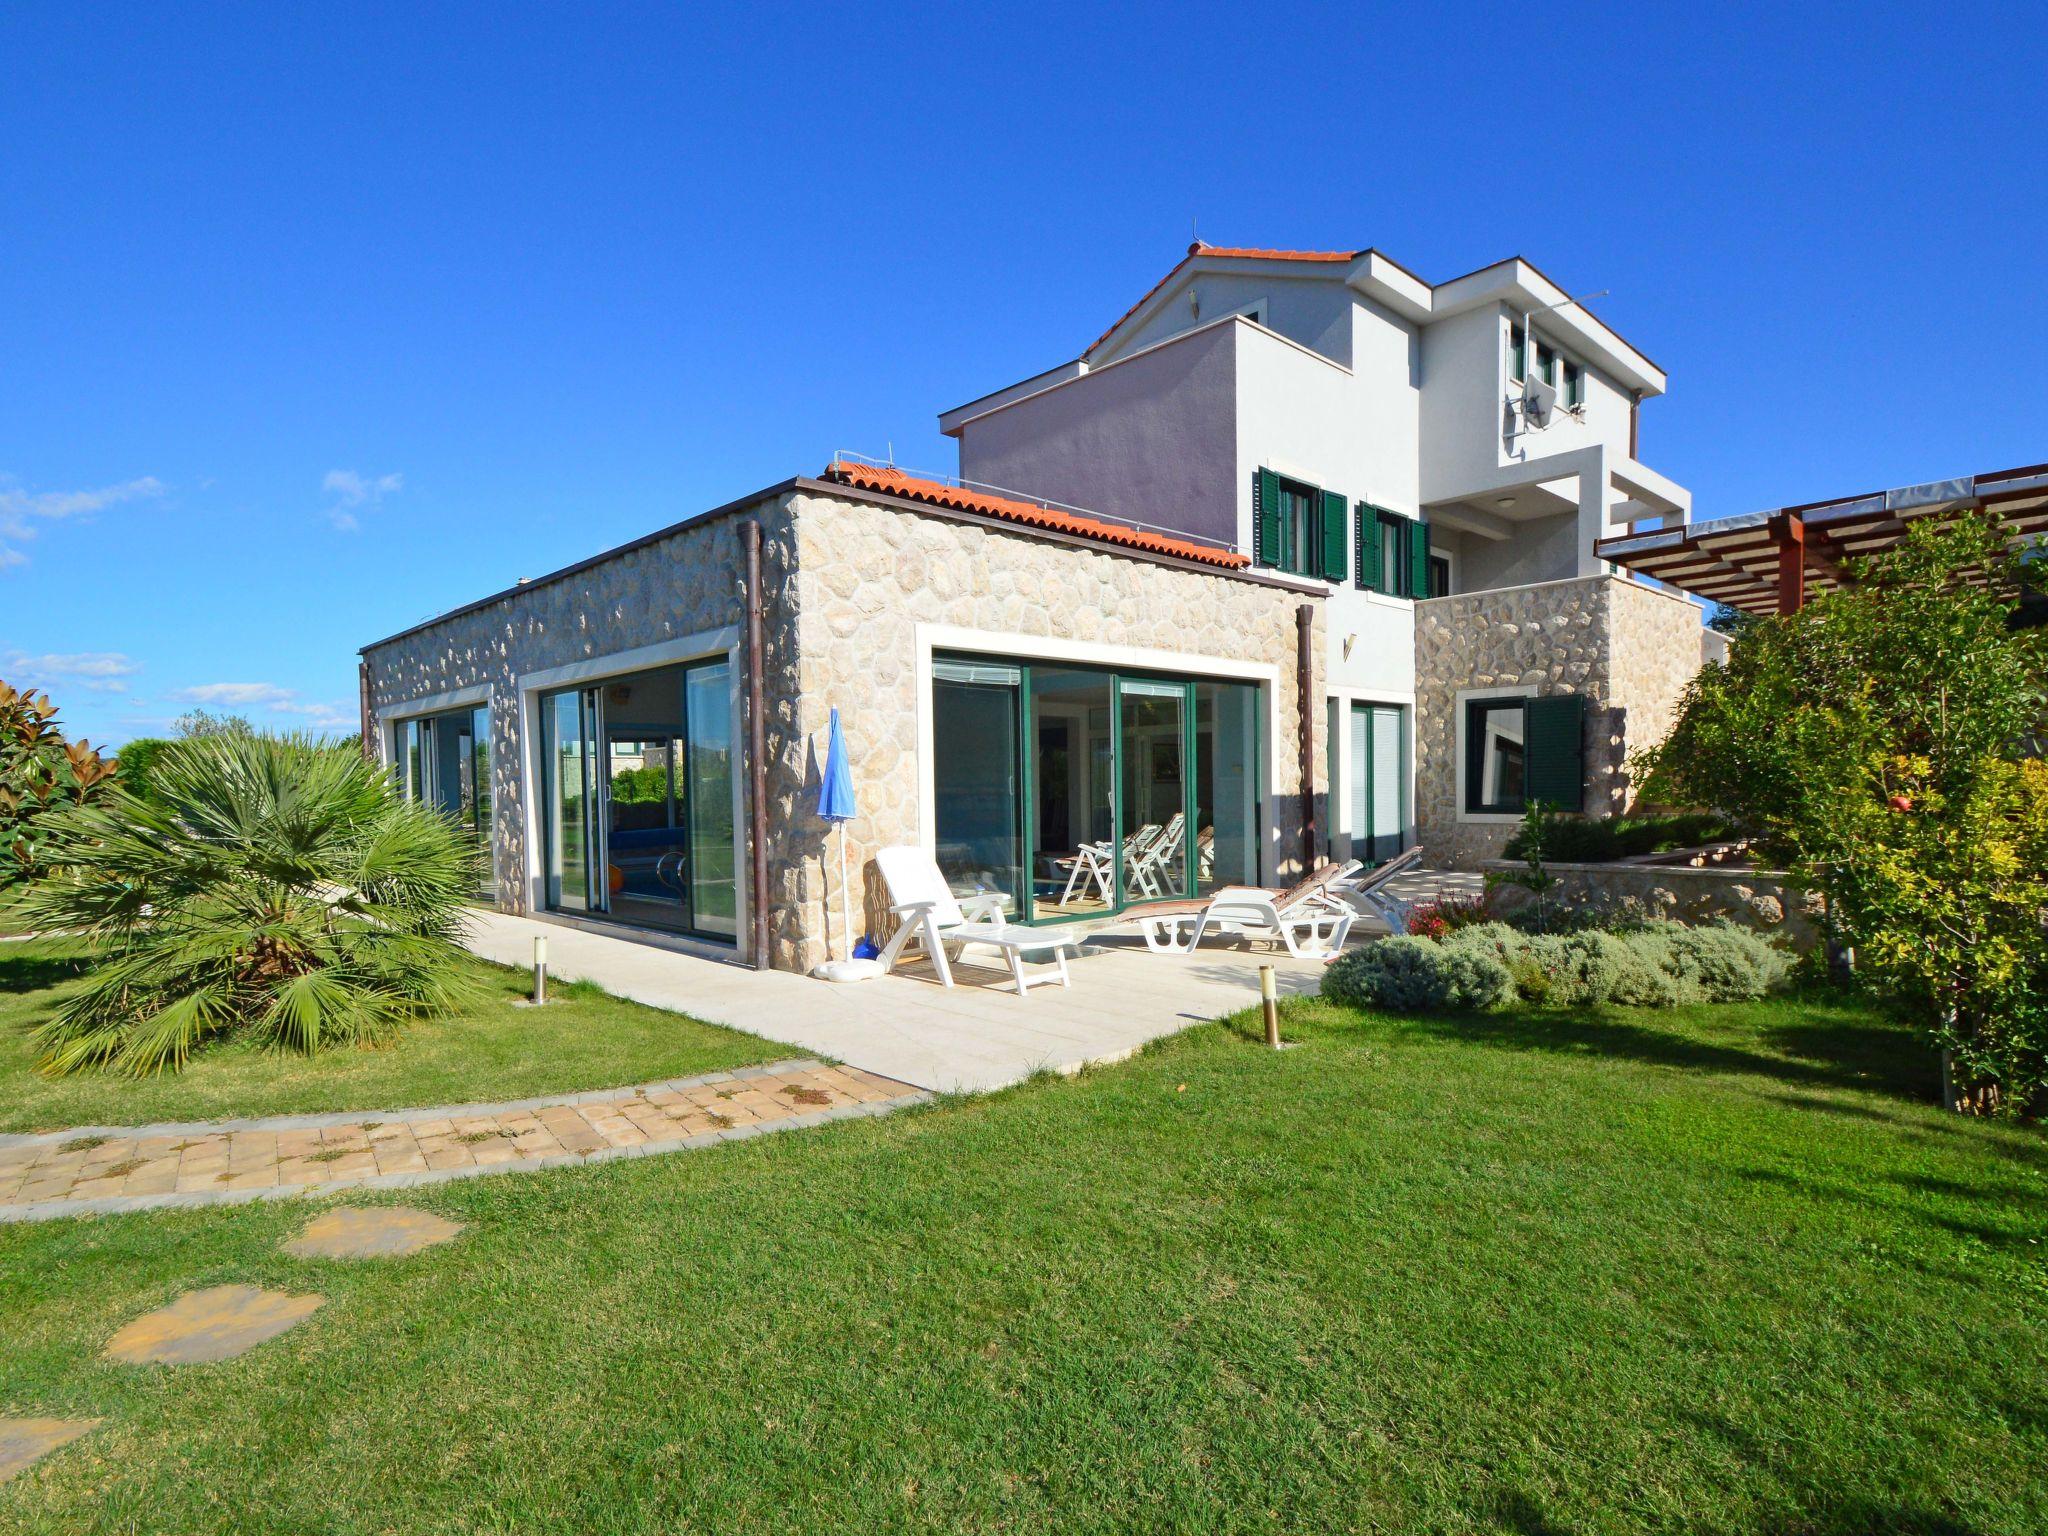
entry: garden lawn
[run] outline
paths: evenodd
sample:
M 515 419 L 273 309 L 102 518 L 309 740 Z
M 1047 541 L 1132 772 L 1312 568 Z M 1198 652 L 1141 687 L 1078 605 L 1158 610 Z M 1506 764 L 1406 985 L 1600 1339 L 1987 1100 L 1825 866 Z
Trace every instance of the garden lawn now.
M 405 1199 L 469 1225 L 457 1241 L 404 1262 L 354 1266 L 295 1261 L 278 1250 L 316 1207 L 289 1202 L 0 1229 L 0 1412 L 105 1419 L 98 1431 L 0 1489 L 0 1529 L 29 1532 L 1329 1531 L 2035 1533 L 2048 1529 L 2048 1279 L 2041 1133 L 1943 1116 L 1924 1101 L 1930 1063 L 1902 1033 L 1854 1009 L 1785 1003 L 1663 1014 L 1408 1022 L 1290 1004 L 1285 1054 L 1255 1045 L 1250 1022 L 1199 1028 L 1126 1064 L 1000 1094 L 696 1152 L 412 1190 Z M 250 1281 L 328 1298 L 308 1323 L 233 1363 L 172 1373 L 99 1361 L 112 1331 L 188 1287 Z
M 545 1009 L 517 1009 L 512 1002 L 530 993 L 530 976 L 475 960 L 472 968 L 485 989 L 483 1000 L 449 1016 L 418 1023 L 382 1049 L 341 1049 L 311 1057 L 227 1042 L 196 1051 L 185 1071 L 137 1080 L 97 1073 L 49 1080 L 38 1073 L 24 1030 L 42 1018 L 85 964 L 83 943 L 62 938 L 0 942 L 0 1133 L 100 1125 L 495 1101 L 637 1084 L 787 1057 L 789 1051 L 753 1037 L 615 998 L 590 985 L 553 985 Z

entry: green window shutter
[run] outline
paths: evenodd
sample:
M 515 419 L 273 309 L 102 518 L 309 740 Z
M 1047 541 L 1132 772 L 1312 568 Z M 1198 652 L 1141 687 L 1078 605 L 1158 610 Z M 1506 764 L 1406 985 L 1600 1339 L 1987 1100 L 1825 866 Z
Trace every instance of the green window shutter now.
M 1525 798 L 1530 801 L 1541 801 L 1557 810 L 1576 813 L 1583 809 L 1584 775 L 1583 752 L 1585 697 L 1570 693 L 1531 699 L 1525 709 Z
M 1278 478 L 1268 470 L 1260 469 L 1255 474 L 1255 559 L 1261 566 L 1276 567 L 1283 565 L 1285 552 L 1282 547 L 1282 526 Z
M 1320 574 L 1328 579 L 1340 582 L 1345 579 L 1348 568 L 1349 511 L 1346 497 L 1334 492 L 1321 492 L 1321 565 Z
M 1357 563 L 1356 585 L 1361 589 L 1380 590 L 1382 583 L 1382 576 L 1380 556 L 1381 548 L 1377 510 L 1361 500 L 1357 505 L 1356 521 Z
M 1406 525 L 1409 539 L 1408 554 L 1408 596 L 1418 599 L 1427 598 L 1429 589 L 1429 561 L 1430 557 L 1429 526 L 1425 521 L 1415 520 Z

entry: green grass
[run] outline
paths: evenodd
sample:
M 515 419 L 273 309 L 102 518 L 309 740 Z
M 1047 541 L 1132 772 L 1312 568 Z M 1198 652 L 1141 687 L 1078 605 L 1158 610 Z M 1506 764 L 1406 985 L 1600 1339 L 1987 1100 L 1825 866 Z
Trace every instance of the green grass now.
M 2034 1533 L 2048 1528 L 2048 1160 L 2039 1131 L 1949 1118 L 1929 1106 L 1930 1061 L 1906 1034 L 1850 1007 L 1786 1002 L 1716 1010 L 1416 1023 L 1291 1004 L 1288 1053 L 1263 1051 L 1246 1025 L 1202 1027 L 1121 1066 L 972 1101 L 680 1155 L 440 1186 L 405 1197 L 470 1225 L 459 1241 L 398 1264 L 318 1265 L 277 1251 L 311 1209 L 294 1202 L 0 1229 L 0 1413 L 104 1417 L 97 1433 L 0 1488 L 0 1529 L 25 1532 L 1320 1531 Z M 96 1353 L 118 1325 L 188 1288 L 229 1281 L 322 1292 L 328 1304 L 297 1331 L 229 1364 L 172 1372 L 105 1365 Z
M 233 1043 L 213 1045 L 196 1054 L 184 1072 L 139 1080 L 97 1073 L 49 1080 L 38 1073 L 24 1032 L 86 965 L 84 944 L 69 938 L 0 943 L 0 1133 L 93 1125 L 495 1101 L 616 1086 L 713 1071 L 790 1054 L 754 1037 L 611 997 L 591 985 L 553 985 L 545 1009 L 515 1009 L 513 1000 L 530 994 L 529 976 L 475 961 L 485 999 L 455 1015 L 416 1024 L 391 1047 L 341 1050 L 310 1057 Z

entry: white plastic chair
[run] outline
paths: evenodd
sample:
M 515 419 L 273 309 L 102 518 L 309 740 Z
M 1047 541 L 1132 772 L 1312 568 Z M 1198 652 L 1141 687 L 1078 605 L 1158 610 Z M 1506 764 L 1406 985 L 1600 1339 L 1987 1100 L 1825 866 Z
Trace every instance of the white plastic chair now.
M 1176 812 L 1163 827 L 1154 825 L 1143 828 L 1138 835 L 1141 840 L 1127 856 L 1126 893 L 1148 898 L 1155 898 L 1169 894 L 1169 887 L 1176 883 L 1168 864 L 1181 856 L 1185 813 Z
M 1024 965 L 1024 956 L 1051 953 L 1060 986 L 1071 985 L 1065 957 L 1070 950 L 1078 954 L 1078 939 L 1071 933 L 1011 926 L 1002 910 L 1003 896 L 987 892 L 962 901 L 951 891 L 930 851 L 912 844 L 880 849 L 875 858 L 900 924 L 879 956 L 885 972 L 892 970 L 913 938 L 921 944 L 945 987 L 954 985 L 948 948 L 981 943 L 1001 950 L 1007 958 L 1020 997 L 1034 984 L 1044 985 L 1051 977 L 1028 978 Z

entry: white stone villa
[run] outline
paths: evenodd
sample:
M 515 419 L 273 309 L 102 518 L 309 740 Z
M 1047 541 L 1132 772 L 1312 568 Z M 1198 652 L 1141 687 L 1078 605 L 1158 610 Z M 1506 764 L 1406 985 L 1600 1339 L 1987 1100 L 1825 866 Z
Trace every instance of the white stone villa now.
M 960 891 L 997 891 L 1020 923 L 1084 922 L 1229 883 L 1277 883 L 1323 857 L 1381 859 L 1420 841 L 1432 866 L 1467 866 L 1497 853 L 1529 798 L 1599 814 L 1627 806 L 1626 752 L 1657 738 L 1708 644 L 1696 602 L 1612 570 L 1595 543 L 1687 524 L 1689 493 L 1637 459 L 1638 411 L 1667 381 L 1655 364 L 1519 258 L 1432 287 L 1377 252 L 1301 253 L 1197 247 L 1076 360 L 942 414 L 959 447 L 959 477 L 943 480 L 844 459 L 376 642 L 361 653 L 365 741 L 419 794 L 460 811 L 489 846 L 499 906 L 678 932 L 784 969 L 827 957 L 828 828 L 813 813 L 829 708 L 840 708 L 861 805 L 848 845 L 867 878 L 865 932 L 889 928 L 871 854 L 894 842 L 925 844 Z

